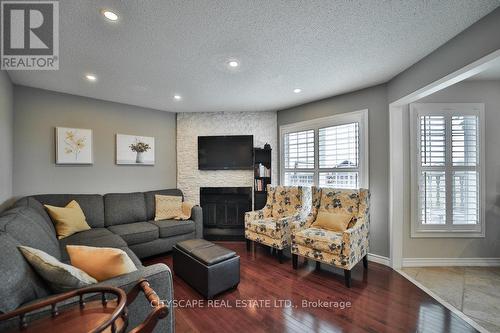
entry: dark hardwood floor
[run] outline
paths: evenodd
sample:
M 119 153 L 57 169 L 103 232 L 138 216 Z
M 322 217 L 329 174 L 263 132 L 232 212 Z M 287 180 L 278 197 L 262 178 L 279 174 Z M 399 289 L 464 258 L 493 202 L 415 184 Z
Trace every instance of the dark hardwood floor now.
M 317 271 L 313 262 L 306 263 L 300 258 L 298 270 L 292 270 L 291 260 L 288 256 L 282 265 L 266 247 L 255 246 L 255 252 L 246 252 L 245 242 L 217 242 L 221 245 L 234 250 L 241 256 L 241 281 L 237 289 L 226 292 L 216 297 L 216 303 L 209 303 L 188 285 L 174 275 L 174 298 L 181 305 L 175 308 L 176 332 L 368 332 L 477 332 L 474 328 L 394 271 L 382 265 L 370 262 L 366 272 L 361 262 L 352 272 L 352 288 L 345 288 L 342 270 L 322 265 L 321 270 Z M 165 263 L 172 269 L 172 255 L 166 255 L 146 260 L 144 264 Z M 203 307 L 184 303 L 195 300 L 203 301 Z M 338 303 L 318 304 L 317 301 Z M 346 306 L 342 309 L 341 302 Z M 347 307 L 349 301 L 351 306 Z

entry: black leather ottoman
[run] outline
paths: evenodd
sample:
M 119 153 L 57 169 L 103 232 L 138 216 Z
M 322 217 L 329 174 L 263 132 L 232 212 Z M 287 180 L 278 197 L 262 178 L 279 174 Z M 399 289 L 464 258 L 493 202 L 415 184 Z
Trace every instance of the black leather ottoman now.
M 173 248 L 173 269 L 176 275 L 180 277 L 191 286 L 208 299 L 212 299 L 215 295 L 232 288 L 236 288 L 240 281 L 240 257 L 233 251 L 205 240 L 201 239 L 194 239 L 177 243 Z

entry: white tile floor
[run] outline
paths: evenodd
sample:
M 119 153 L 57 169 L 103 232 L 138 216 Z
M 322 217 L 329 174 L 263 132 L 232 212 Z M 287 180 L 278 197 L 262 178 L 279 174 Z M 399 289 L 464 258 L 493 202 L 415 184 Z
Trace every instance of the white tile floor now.
M 423 267 L 421 268 L 404 268 L 403 271 L 407 274 L 455 307 L 484 328 L 492 332 L 500 332 L 500 267 L 491 268 L 489 267 Z

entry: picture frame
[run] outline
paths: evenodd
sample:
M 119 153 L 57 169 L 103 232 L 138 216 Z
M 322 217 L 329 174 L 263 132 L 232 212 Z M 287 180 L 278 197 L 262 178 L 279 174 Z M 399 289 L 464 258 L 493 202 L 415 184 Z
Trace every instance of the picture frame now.
M 153 137 L 134 135 L 120 134 L 116 134 L 116 165 L 127 165 L 150 166 L 155 165 L 155 138 Z
M 87 129 L 64 127 L 55 127 L 55 143 L 56 159 L 55 163 L 58 165 L 93 165 L 93 133 L 91 129 Z

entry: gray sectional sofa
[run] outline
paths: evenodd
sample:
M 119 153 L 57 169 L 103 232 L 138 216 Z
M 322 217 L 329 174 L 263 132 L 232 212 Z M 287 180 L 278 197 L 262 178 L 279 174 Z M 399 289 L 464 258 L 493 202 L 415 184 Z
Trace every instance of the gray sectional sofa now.
M 144 267 L 139 259 L 167 252 L 179 241 L 203 237 L 201 206 L 195 206 L 192 211 L 191 220 L 185 221 L 168 220 L 155 222 L 155 194 L 184 196 L 177 188 L 157 191 L 128 193 L 115 193 L 103 195 L 73 194 L 58 194 L 36 195 L 23 198 L 16 202 L 13 208 L 0 214 L 0 292 L 0 313 L 8 312 L 20 306 L 51 296 L 52 292 L 24 259 L 16 246 L 25 245 L 42 250 L 64 262 L 69 260 L 65 245 L 81 245 L 119 248 L 127 252 L 138 268 L 138 271 L 101 282 L 100 285 L 109 285 L 122 288 L 127 292 L 141 278 L 146 278 L 161 298 L 168 301 L 173 299 L 172 273 L 166 265 L 160 264 Z M 72 200 L 76 200 L 83 210 L 91 229 L 70 236 L 61 240 L 57 239 L 53 224 L 42 204 L 64 206 Z M 151 308 L 144 297 L 138 297 L 129 307 L 129 329 L 136 326 L 145 319 Z M 174 332 L 174 311 L 170 311 L 168 317 L 160 322 L 154 332 Z M 0 331 L 15 327 L 19 320 L 0 322 Z M 49 310 L 33 314 L 33 318 L 47 314 Z

